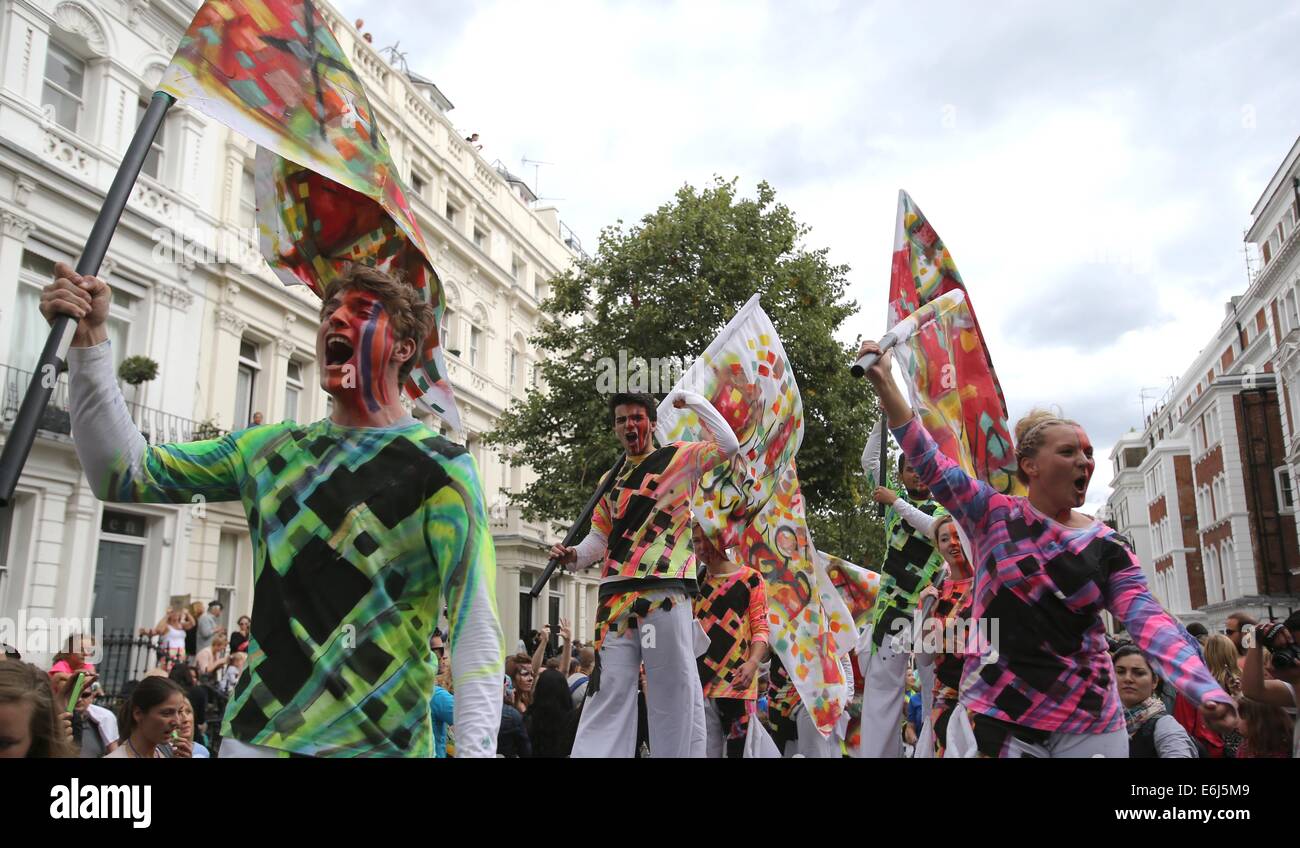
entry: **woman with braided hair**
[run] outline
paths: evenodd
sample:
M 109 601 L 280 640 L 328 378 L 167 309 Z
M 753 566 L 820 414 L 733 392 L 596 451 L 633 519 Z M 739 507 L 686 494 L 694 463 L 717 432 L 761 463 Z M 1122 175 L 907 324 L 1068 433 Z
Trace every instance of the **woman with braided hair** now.
M 1101 614 L 1108 609 L 1125 627 L 1154 670 L 1199 707 L 1212 727 L 1227 730 L 1236 724 L 1235 704 L 1201 661 L 1196 640 L 1152 598 L 1134 553 L 1114 530 L 1080 511 L 1095 464 L 1088 435 L 1077 423 L 1040 411 L 1031 412 L 1016 425 L 1017 474 L 1028 496 L 1007 495 L 972 477 L 940 450 L 911 409 L 890 374 L 891 357 L 870 340 L 857 353 L 881 356 L 866 373 L 881 399 L 896 438 L 911 465 L 936 498 L 953 516 L 971 543 L 976 584 L 971 619 L 999 621 L 999 636 L 989 650 L 966 654 L 958 698 L 971 717 L 980 754 L 987 757 L 1127 757 L 1128 735 Z

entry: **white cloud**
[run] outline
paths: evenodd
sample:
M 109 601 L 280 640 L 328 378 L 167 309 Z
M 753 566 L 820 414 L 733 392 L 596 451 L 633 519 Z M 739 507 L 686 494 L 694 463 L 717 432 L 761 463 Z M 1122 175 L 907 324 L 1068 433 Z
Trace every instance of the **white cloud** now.
M 970 289 L 1014 418 L 1034 405 L 1057 404 L 1088 427 L 1097 446 L 1098 467 L 1088 505 L 1104 502 L 1111 473 L 1107 451 L 1121 432 L 1142 425 L 1139 392 L 1181 374 L 1223 320 L 1222 302 L 1246 286 L 1241 234 L 1255 200 L 1300 130 L 1294 38 L 1295 11 L 1261 1 L 1190 10 L 1179 3 L 1005 4 L 892 4 L 750 2 L 484 2 L 471 4 L 345 0 L 345 15 L 365 17 L 379 45 L 401 39 L 412 68 L 435 81 L 457 105 L 451 116 L 465 133 L 479 131 L 486 153 L 532 181 L 520 157 L 544 160 L 536 186 L 589 245 L 601 227 L 620 218 L 631 223 L 669 199 L 680 185 L 739 175 L 745 189 L 766 178 L 812 231 L 808 241 L 850 266 L 851 292 L 863 309 L 845 328 L 845 335 L 882 333 L 897 189 L 905 186 L 945 239 Z

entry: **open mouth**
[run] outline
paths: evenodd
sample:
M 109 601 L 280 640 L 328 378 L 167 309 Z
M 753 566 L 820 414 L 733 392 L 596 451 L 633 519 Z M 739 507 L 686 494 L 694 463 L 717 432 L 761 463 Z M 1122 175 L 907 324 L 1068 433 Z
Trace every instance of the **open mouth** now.
M 341 366 L 350 360 L 353 354 L 353 346 L 346 338 L 340 335 L 331 335 L 326 338 L 325 351 L 326 367 L 333 367 Z
M 1081 475 L 1075 479 L 1073 485 L 1076 495 L 1082 497 L 1086 496 L 1086 493 L 1088 485 L 1088 475 Z

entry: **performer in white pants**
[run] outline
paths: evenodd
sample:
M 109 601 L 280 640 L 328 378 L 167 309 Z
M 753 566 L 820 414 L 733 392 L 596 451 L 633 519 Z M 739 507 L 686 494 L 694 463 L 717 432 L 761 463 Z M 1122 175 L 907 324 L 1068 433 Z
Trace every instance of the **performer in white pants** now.
M 931 497 L 928 489 L 900 457 L 898 481 L 892 489 L 878 485 L 873 496 L 876 501 L 886 504 L 886 548 L 881 570 L 881 584 L 870 624 L 859 646 L 859 663 L 864 676 L 864 687 L 859 755 L 863 758 L 901 758 L 902 742 L 898 725 L 898 702 L 902 693 L 908 657 L 912 615 L 921 591 L 931 584 L 943 561 L 934 548 L 931 532 L 935 519 L 944 511 Z M 871 480 L 882 481 L 879 454 L 881 425 L 877 422 L 862 457 L 862 467 Z
M 719 463 L 730 462 L 739 449 L 738 441 L 723 417 L 700 394 L 678 391 L 673 398 L 674 407 L 691 407 L 712 440 L 674 443 L 655 448 L 651 439 L 658 406 L 650 395 L 619 393 L 609 403 L 614 432 L 627 456 L 617 480 L 595 508 L 590 534 L 576 547 L 554 546 L 550 554 L 572 571 L 603 562 L 594 644 L 598 651 L 572 753 L 573 757 L 633 757 L 636 722 L 636 690 L 641 663 L 646 666 L 650 750 L 653 757 L 704 756 L 704 702 L 695 660 L 709 645 L 693 614 L 691 600 L 696 592 L 696 565 L 692 542 L 691 502 L 701 477 Z

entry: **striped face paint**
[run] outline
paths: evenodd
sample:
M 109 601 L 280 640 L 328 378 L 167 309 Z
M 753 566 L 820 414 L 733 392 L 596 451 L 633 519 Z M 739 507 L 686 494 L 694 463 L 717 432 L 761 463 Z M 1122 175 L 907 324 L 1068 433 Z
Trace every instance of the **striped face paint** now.
M 390 386 L 386 376 L 395 346 L 391 321 L 378 296 L 368 291 L 350 289 L 334 296 L 325 307 L 317 342 L 318 361 L 322 363 L 322 388 L 355 413 L 364 416 L 373 415 L 395 400 L 396 383 Z

